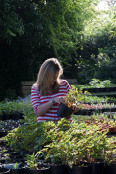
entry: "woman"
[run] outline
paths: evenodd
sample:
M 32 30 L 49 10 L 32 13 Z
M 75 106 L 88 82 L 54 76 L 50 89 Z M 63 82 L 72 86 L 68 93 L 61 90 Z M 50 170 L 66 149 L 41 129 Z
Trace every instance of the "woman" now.
M 31 99 L 34 111 L 37 116 L 37 120 L 38 122 L 50 120 L 55 121 L 62 119 L 58 117 L 57 112 L 60 102 L 64 102 L 66 94 L 69 92 L 70 87 L 69 83 L 65 80 L 61 80 L 60 77 L 63 73 L 63 70 L 61 65 L 57 59 L 55 58 L 49 58 L 41 65 L 37 78 L 37 82 L 34 84 L 33 85 L 31 89 Z M 71 122 L 71 117 L 69 119 Z

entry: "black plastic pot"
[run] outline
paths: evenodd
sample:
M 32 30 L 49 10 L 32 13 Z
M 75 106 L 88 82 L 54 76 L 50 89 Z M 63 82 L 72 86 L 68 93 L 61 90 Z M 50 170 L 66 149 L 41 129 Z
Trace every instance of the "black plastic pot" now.
M 15 156 L 14 159 L 11 155 L 10 158 L 13 163 L 19 162 L 18 163 L 24 162 L 24 158 L 19 157 L 21 158 Z
M 0 167 L 0 174 L 10 174 L 10 170 L 5 168 Z
M 18 159 L 22 158 L 22 154 L 21 156 L 20 152 L 11 152 L 10 155 L 11 159 Z
M 24 119 L 23 114 L 23 113 L 16 111 L 9 114 L 9 119 L 14 120 Z
M 67 174 L 67 166 L 65 165 L 50 165 L 50 174 Z
M 99 90 L 99 88 L 91 88 L 91 93 L 97 93 Z
M 107 92 L 112 92 L 116 91 L 116 87 L 107 87 Z
M 4 164 L 3 167 L 10 170 L 10 174 L 24 174 L 24 166 L 26 166 L 21 163 L 17 163 L 17 166 L 16 168 L 15 165 L 16 163 L 10 163 L 8 164 Z
M 116 174 L 116 163 L 113 163 L 109 165 L 105 165 L 104 172 L 104 174 Z
M 2 120 L 2 114 L 0 114 L 0 120 Z
M 0 146 L 5 146 L 7 142 L 2 140 L 0 142 Z
M 81 109 L 82 110 L 78 110 L 75 114 L 76 115 L 86 115 L 91 116 L 93 114 L 94 110 L 92 109 L 87 110 Z
M 10 119 L 15 120 L 19 120 L 20 118 L 20 113 L 16 111 L 10 114 Z
M 0 138 L 6 136 L 8 132 L 4 131 L 0 131 Z
M 103 174 L 104 170 L 104 162 L 102 161 L 98 162 L 95 162 L 91 163 L 91 173 L 94 174 Z
M 91 164 L 85 164 L 82 166 L 73 165 L 72 167 L 68 167 L 68 174 L 91 174 Z M 93 173 L 92 172 L 92 174 L 93 174 Z
M 38 167 L 38 169 L 32 169 L 25 167 L 24 172 L 26 174 L 50 174 L 50 166 L 42 164 L 39 164 Z
M 83 111 L 81 110 L 77 110 L 79 111 L 75 112 L 75 115 L 83 115 Z
M 116 108 L 111 108 L 111 112 L 116 112 Z
M 108 134 L 111 135 L 116 134 L 116 127 L 114 128 L 109 128 L 109 130 Z
M 9 120 L 9 114 L 5 113 L 2 114 L 2 119 L 3 121 L 8 120 Z
M 6 160 L 4 159 L 0 159 L 0 164 L 4 164 Z
M 57 111 L 57 115 L 62 118 L 65 118 L 63 117 L 68 118 L 69 118 L 71 114 L 72 114 L 74 110 L 70 107 L 71 108 L 67 107 L 64 103 L 62 103 L 59 105 L 59 109 Z
M 90 92 L 91 93 L 99 91 L 98 90 L 98 88 L 85 88 L 84 87 L 83 92 L 86 91 Z
M 24 119 L 24 114 L 23 113 L 19 113 L 19 119 Z

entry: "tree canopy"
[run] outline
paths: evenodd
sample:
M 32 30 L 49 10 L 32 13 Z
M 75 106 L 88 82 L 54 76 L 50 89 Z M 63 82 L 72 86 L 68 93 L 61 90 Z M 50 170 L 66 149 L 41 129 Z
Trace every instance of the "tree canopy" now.
M 1 45 L 0 49 L 1 57 L 0 71 L 1 75 L 0 79 L 2 83 L 0 87 L 0 92 L 1 90 L 4 97 L 6 90 L 12 89 L 17 91 L 17 95 L 19 94 L 19 90 L 20 82 L 24 80 L 36 80 L 37 73 L 40 66 L 44 60 L 50 57 L 57 57 L 61 62 L 64 68 L 64 75 L 73 78 L 77 78 L 79 82 L 81 78 L 82 81 L 88 80 L 94 75 L 94 71 L 98 68 L 99 62 L 98 53 L 106 46 L 107 48 L 107 43 L 113 43 L 115 35 L 115 26 L 113 23 L 115 20 L 115 11 L 111 12 L 102 12 L 96 11 L 96 6 L 100 0 L 62 0 L 0 0 L 0 41 Z M 91 72 L 85 74 L 90 76 L 89 78 L 84 75 L 86 71 L 88 72 L 91 68 Z M 108 17 L 104 16 L 108 14 Z M 114 3 L 112 0 L 112 4 Z

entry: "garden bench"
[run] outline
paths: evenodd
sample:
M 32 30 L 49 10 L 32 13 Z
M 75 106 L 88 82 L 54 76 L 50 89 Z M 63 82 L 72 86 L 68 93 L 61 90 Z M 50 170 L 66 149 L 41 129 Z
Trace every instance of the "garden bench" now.
M 34 81 L 21 81 L 21 86 L 20 95 L 23 97 L 25 97 L 31 94 L 31 86 L 36 82 Z M 66 79 L 69 83 L 71 85 L 76 85 L 77 84 L 77 80 L 75 79 Z

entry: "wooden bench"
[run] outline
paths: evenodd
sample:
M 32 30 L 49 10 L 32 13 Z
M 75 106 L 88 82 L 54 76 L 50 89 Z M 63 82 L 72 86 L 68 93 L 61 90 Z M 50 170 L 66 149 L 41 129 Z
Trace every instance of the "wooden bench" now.
M 31 94 L 31 89 L 32 85 L 36 82 L 34 81 L 23 81 L 21 82 L 21 86 L 20 95 L 23 97 L 25 97 Z M 77 84 L 77 80 L 75 79 L 66 79 L 69 83 L 71 85 L 76 85 Z

